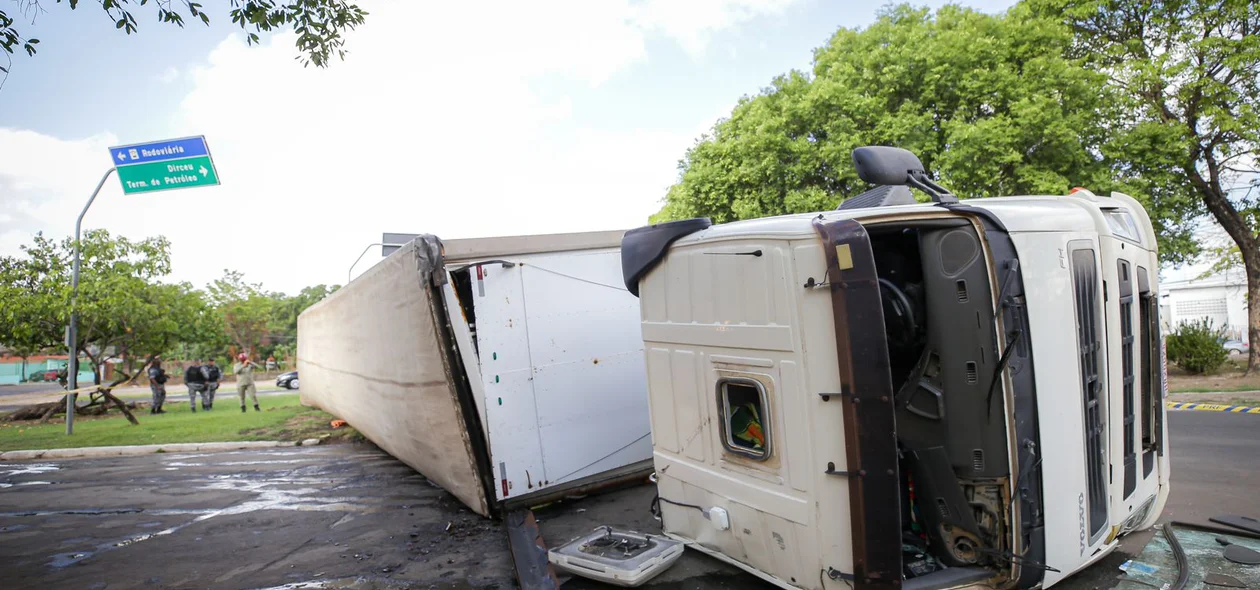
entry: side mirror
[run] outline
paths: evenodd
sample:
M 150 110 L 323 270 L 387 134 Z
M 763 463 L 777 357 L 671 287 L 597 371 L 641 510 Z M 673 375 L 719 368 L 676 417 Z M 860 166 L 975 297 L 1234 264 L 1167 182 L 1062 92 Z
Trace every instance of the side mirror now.
M 921 177 L 925 175 L 924 167 L 919 159 L 910 151 L 900 148 L 884 146 L 867 146 L 856 148 L 852 153 L 852 158 L 858 174 L 863 181 L 878 185 L 908 185 L 912 177 Z
M 937 203 L 957 203 L 959 199 L 948 190 L 932 181 L 928 176 L 919 158 L 911 152 L 905 149 L 887 146 L 867 146 L 856 148 L 852 153 L 852 158 L 859 177 L 866 182 L 882 186 L 910 186 L 925 192 Z

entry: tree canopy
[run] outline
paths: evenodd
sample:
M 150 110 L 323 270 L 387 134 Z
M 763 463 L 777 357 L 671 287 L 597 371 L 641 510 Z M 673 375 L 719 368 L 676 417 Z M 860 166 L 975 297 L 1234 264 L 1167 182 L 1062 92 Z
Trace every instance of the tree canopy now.
M 247 43 L 252 44 L 259 42 L 259 32 L 269 32 L 291 25 L 297 35 L 296 46 L 300 53 L 298 57 L 304 64 L 325 67 L 334 54 L 343 59 L 345 54 L 343 34 L 364 22 L 367 12 L 358 7 L 357 3 L 344 0 L 304 0 L 285 3 L 275 0 L 231 0 L 227 16 L 247 34 Z M 36 54 L 41 40 L 21 34 L 17 27 L 17 18 L 28 18 L 33 25 L 36 16 L 46 10 L 40 0 L 16 0 L 18 9 L 15 15 L 0 8 L 0 49 L 10 55 L 21 49 L 31 57 Z M 154 0 L 151 5 L 159 22 L 171 24 L 183 28 L 186 16 L 209 26 L 211 17 L 202 4 L 191 0 L 182 0 L 174 5 L 171 1 Z M 99 5 L 117 29 L 129 35 L 139 31 L 139 23 L 133 12 L 136 8 L 150 6 L 150 0 L 100 0 Z M 71 10 L 78 8 L 79 0 L 64 0 Z M 0 66 L 0 72 L 8 72 L 8 67 Z
M 100 230 L 88 231 L 82 240 L 81 275 L 76 303 L 79 314 L 77 352 L 90 359 L 99 384 L 104 364 L 112 359 L 142 359 L 152 355 L 175 356 L 179 358 L 212 358 L 225 356 L 232 347 L 257 355 L 270 354 L 279 343 L 291 350 L 296 337 L 297 315 L 339 287 L 320 285 L 304 288 L 296 297 L 264 290 L 261 284 L 247 282 L 240 272 L 229 271 L 202 291 L 187 283 L 164 282 L 171 270 L 169 243 L 163 236 L 135 241 Z M 65 335 L 71 304 L 70 276 L 73 242 L 68 239 L 57 242 L 40 234 L 16 256 L 0 256 L 0 342 L 24 357 L 43 351 L 66 352 Z
M 1193 254 L 1190 220 L 1180 213 L 1188 209 L 1181 192 L 1170 196 L 1152 189 L 1148 178 L 1116 146 L 1138 144 L 1144 137 L 1117 133 L 1117 122 L 1124 113 L 1121 96 L 1109 89 L 1106 76 L 1073 57 L 1074 31 L 1063 22 L 1022 5 L 995 16 L 950 4 L 935 12 L 903 5 L 886 8 L 872 25 L 862 30 L 840 29 L 814 56 L 812 72 L 787 72 L 758 94 L 741 100 L 732 112 L 689 150 L 679 165 L 680 175 L 652 222 L 706 215 L 720 222 L 764 216 L 829 209 L 870 187 L 858 179 L 851 163 L 851 150 L 862 145 L 895 145 L 916 152 L 938 181 L 963 198 L 1027 194 L 1064 194 L 1077 185 L 1099 191 L 1122 190 L 1144 200 L 1165 243 L 1162 255 L 1177 262 Z
M 1108 84 L 1122 99 L 1123 114 L 1119 121 L 1133 142 L 1116 146 L 1116 151 L 1145 179 L 1151 194 L 1188 203 L 1182 211 L 1189 217 L 1207 211 L 1230 238 L 1234 246 L 1212 248 L 1212 255 L 1228 260 L 1232 251 L 1240 258 L 1247 275 L 1252 368 L 1260 365 L 1255 347 L 1260 338 L 1260 195 L 1247 188 L 1256 176 L 1260 141 L 1260 4 L 1247 0 L 1027 0 L 1039 13 L 1064 19 L 1074 33 L 1071 55 L 1106 77 Z
M 183 327 L 192 323 L 204 308 L 199 295 L 188 284 L 163 284 L 156 281 L 170 273 L 169 241 L 162 237 L 136 241 L 110 235 L 106 230 L 87 231 L 81 242 L 81 274 L 76 304 L 79 315 L 78 341 L 73 345 L 76 351 L 89 357 L 100 383 L 102 365 L 107 359 L 161 353 L 180 337 Z M 0 257 L 0 317 L 5 320 L 0 328 L 0 340 L 27 355 L 44 349 L 65 350 L 64 335 L 71 307 L 71 263 L 74 243 L 68 239 L 58 242 L 37 234 L 32 245 L 21 247 L 24 255 Z

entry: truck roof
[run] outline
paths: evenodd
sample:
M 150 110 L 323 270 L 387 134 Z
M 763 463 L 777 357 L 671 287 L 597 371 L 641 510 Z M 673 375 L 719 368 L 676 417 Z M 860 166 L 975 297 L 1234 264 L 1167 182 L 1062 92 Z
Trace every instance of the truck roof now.
M 1055 231 L 1069 231 L 1094 226 L 1100 233 L 1109 234 L 1113 232 L 1102 212 L 1106 210 L 1125 209 L 1141 220 L 1136 224 L 1141 242 L 1151 246 L 1155 243 L 1153 233 L 1142 229 L 1149 226 L 1145 213 L 1131 197 L 1117 193 L 1109 197 L 1100 197 L 1084 191 L 1069 196 L 1049 195 L 1021 196 L 967 199 L 962 205 L 990 211 L 1010 232 Z M 931 203 L 877 207 L 787 215 L 717 224 L 679 239 L 676 244 L 681 245 L 716 239 L 756 236 L 781 239 L 816 236 L 811 220 L 820 216 L 828 220 L 847 219 L 866 220 L 928 212 L 940 212 L 941 206 Z
M 620 248 L 625 230 L 510 236 L 442 240 L 445 262 L 465 262 L 474 260 L 518 255 L 613 248 Z

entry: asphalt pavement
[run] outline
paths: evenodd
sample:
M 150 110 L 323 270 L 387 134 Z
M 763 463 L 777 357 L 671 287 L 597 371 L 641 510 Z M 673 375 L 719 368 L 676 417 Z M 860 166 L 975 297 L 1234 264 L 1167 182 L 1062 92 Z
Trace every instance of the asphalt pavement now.
M 64 390 L 57 382 L 37 382 L 35 383 L 26 383 L 7 385 L 0 385 L 0 399 L 6 396 L 18 395 L 36 393 L 53 393 Z
M 501 525 L 476 515 L 408 467 L 369 445 L 335 445 L 323 447 L 196 454 L 161 454 L 103 459 L 0 463 L 0 587 L 85 588 L 275 588 L 289 583 L 306 588 L 430 588 L 515 587 L 512 566 Z M 1199 521 L 1220 513 L 1260 514 L 1260 471 L 1253 468 L 1260 453 L 1260 416 L 1174 410 L 1169 417 L 1174 487 L 1164 518 Z M 640 486 L 555 504 L 536 511 L 543 537 L 555 546 L 603 524 L 649 532 L 659 530 L 647 511 L 653 488 Z M 649 584 L 654 588 L 766 588 L 760 581 L 703 555 L 688 551 L 673 568 Z M 1151 534 L 1131 535 L 1118 553 L 1058 586 L 1070 590 L 1108 588 L 1116 584 L 1119 564 L 1140 551 Z M 575 578 L 565 588 L 607 587 Z

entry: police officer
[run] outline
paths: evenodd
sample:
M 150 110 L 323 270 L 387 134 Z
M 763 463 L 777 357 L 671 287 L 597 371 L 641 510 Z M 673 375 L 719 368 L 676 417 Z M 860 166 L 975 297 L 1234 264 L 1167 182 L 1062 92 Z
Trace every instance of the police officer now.
M 201 366 L 201 360 L 197 359 L 194 363 L 185 370 L 184 377 L 185 383 L 187 387 L 190 400 L 190 410 L 196 413 L 197 392 L 202 394 L 203 405 L 205 402 L 206 378 Z
M 147 372 L 152 395 L 151 414 L 156 414 L 165 413 L 162 408 L 166 395 L 165 383 L 167 382 L 168 376 L 162 367 L 160 359 L 154 359 L 150 365 Z
M 202 399 L 202 409 L 211 411 L 217 390 L 222 380 L 222 371 L 216 364 L 214 359 L 209 359 L 206 365 L 202 365 L 202 372 L 206 379 L 205 389 Z

